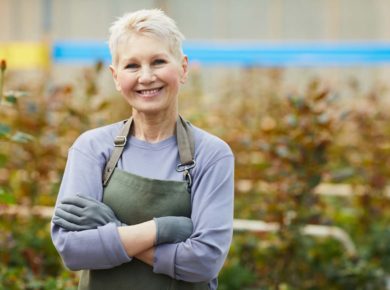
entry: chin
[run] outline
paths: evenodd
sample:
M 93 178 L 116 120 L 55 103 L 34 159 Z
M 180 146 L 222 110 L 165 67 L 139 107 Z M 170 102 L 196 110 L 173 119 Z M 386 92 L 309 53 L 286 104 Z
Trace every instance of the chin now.
M 143 106 L 141 107 L 133 107 L 133 111 L 134 110 L 138 113 L 149 115 L 165 114 L 169 114 L 170 111 L 167 110 L 158 106 Z

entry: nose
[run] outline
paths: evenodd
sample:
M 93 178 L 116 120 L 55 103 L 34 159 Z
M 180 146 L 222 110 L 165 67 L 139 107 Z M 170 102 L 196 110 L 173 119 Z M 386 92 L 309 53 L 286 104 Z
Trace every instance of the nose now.
M 145 67 L 141 69 L 139 77 L 139 83 L 150 83 L 154 81 L 155 81 L 156 77 L 153 71 L 150 67 Z

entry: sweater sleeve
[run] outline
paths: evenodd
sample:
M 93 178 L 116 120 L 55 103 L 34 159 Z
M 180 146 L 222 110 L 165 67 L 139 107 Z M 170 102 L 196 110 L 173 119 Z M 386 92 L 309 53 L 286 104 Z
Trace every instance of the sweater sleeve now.
M 65 265 L 71 270 L 90 269 L 102 269 L 114 267 L 131 260 L 126 253 L 120 240 L 119 234 L 116 226 L 112 222 L 96 229 L 81 231 L 68 231 L 52 223 L 51 226 L 51 233 L 53 242 Z M 61 185 L 59 195 L 57 200 L 57 204 L 65 197 L 71 196 L 80 193 L 101 200 L 102 196 L 102 167 L 104 163 L 90 156 L 75 148 L 71 148 L 69 152 L 67 163 Z
M 234 174 L 234 159 L 232 154 L 222 157 L 209 166 L 202 175 L 197 177 L 194 182 L 193 190 L 192 213 L 191 217 L 194 225 L 194 231 L 191 237 L 184 242 L 176 244 L 166 244 L 156 247 L 154 262 L 154 272 L 168 275 L 176 279 L 191 282 L 208 282 L 217 277 L 222 267 L 229 250 L 232 238 L 233 226 Z

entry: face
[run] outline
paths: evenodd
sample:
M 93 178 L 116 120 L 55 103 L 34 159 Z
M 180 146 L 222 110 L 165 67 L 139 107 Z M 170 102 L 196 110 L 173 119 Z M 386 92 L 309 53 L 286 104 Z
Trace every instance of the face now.
M 178 95 L 181 84 L 185 82 L 187 75 L 188 60 L 185 56 L 180 58 L 172 53 L 167 43 L 157 38 L 139 35 L 134 35 L 127 40 L 120 43 L 117 49 L 118 57 L 116 66 L 110 66 L 116 87 L 136 112 L 144 114 L 177 114 Z

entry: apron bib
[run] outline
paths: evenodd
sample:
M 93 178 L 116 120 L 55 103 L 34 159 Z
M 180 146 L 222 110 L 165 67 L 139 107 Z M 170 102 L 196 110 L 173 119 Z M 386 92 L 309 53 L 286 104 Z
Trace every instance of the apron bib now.
M 168 216 L 191 216 L 191 196 L 189 191 L 192 181 L 188 170 L 195 165 L 193 158 L 194 149 L 190 129 L 185 121 L 180 116 L 177 122 L 176 133 L 181 163 L 176 170 L 184 172 L 184 181 L 158 180 L 143 177 L 115 168 L 124 148 L 131 127 L 132 119 L 128 120 L 120 135 L 115 140 L 115 148 L 105 169 L 103 183 L 105 187 L 103 193 L 103 202 L 112 208 L 119 220 L 128 225 L 133 225 L 150 220 L 155 217 Z M 96 270 L 83 270 L 80 277 L 79 290 L 107 290 L 111 289 L 120 290 L 203 290 L 209 289 L 206 282 L 198 283 L 193 283 L 177 280 L 163 274 L 155 274 L 152 267 L 134 258 L 132 261 L 110 269 Z

